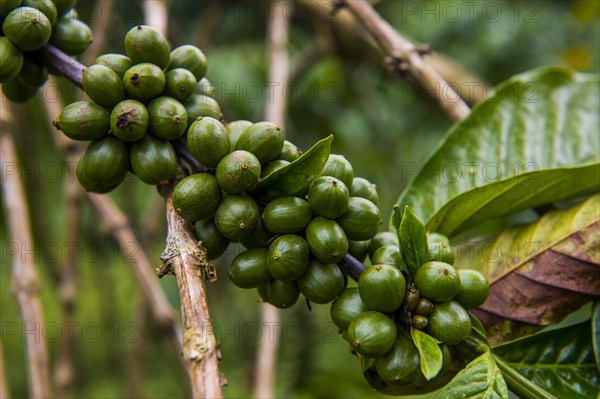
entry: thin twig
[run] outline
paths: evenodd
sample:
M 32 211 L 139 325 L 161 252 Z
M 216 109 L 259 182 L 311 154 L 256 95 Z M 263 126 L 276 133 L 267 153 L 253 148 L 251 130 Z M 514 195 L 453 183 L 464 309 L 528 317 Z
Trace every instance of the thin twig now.
M 10 399 L 10 392 L 8 382 L 5 371 L 6 369 L 4 359 L 2 343 L 2 340 L 0 340 L 0 399 Z
M 92 64 L 97 57 L 101 54 L 105 44 L 108 31 L 111 26 L 111 20 L 113 20 L 113 9 L 115 4 L 115 0 L 104 0 L 96 2 L 96 6 L 98 7 L 98 17 L 95 21 L 92 30 L 94 40 L 83 55 L 82 62 L 86 65 Z
M 191 384 L 193 398 L 222 398 L 221 386 L 226 384 L 225 378 L 219 370 L 219 362 L 220 356 L 210 317 L 206 299 L 205 280 L 214 271 L 209 272 L 205 252 L 194 237 L 191 224 L 182 219 L 174 209 L 170 193 L 166 193 L 168 227 L 167 247 L 161 256 L 167 268 L 172 271 L 177 280 L 180 295 L 182 319 L 184 331 L 183 336 L 183 355 L 187 366 Z
M 361 273 L 366 270 L 366 266 L 351 255 L 350 254 L 346 254 L 343 260 L 340 262 L 338 264 L 343 271 L 350 277 L 357 282 Z
M 58 272 L 58 285 L 61 310 L 61 319 L 63 324 L 69 326 L 75 323 L 77 288 L 76 282 L 77 276 L 77 266 L 80 261 L 80 251 L 71 251 L 66 262 Z M 60 339 L 54 377 L 58 397 L 71 397 L 73 384 L 76 379 L 75 354 L 76 354 L 75 341 L 70 335 L 64 334 Z M 64 196 L 66 200 L 66 216 L 68 243 L 75 244 L 81 237 L 81 208 L 82 190 L 78 185 L 67 183 L 64 187 Z
M 128 375 L 127 398 L 141 398 L 143 392 L 142 385 L 146 354 L 147 345 L 151 343 L 148 338 L 149 334 L 148 331 L 151 314 L 148 301 L 144 297 L 140 298 L 140 303 L 135 309 L 135 322 L 136 330 L 139 331 L 133 344 L 130 351 L 130 355 L 129 366 L 127 371 Z
M 175 320 L 175 313 L 161 289 L 153 272 L 152 264 L 133 232 L 127 218 L 108 196 L 91 193 L 86 193 L 87 198 L 97 213 L 100 220 L 105 224 L 106 228 L 117 241 L 121 249 L 127 256 L 126 260 L 132 267 L 145 297 L 150 303 L 154 318 L 160 326 L 171 332 L 170 337 L 179 337 L 179 332 Z
M 45 63 L 53 66 L 54 69 L 82 89 L 82 72 L 85 67 L 86 66 L 73 59 L 63 52 L 51 44 L 48 44 L 36 52 L 36 55 Z
M 15 253 L 12 258 L 12 290 L 17 300 L 25 331 L 40 331 L 44 326 L 43 310 L 39 295 L 39 286 L 37 273 L 34 262 L 34 258 L 21 252 L 22 248 L 34 248 L 27 202 L 22 184 L 15 144 L 11 133 L 13 129 L 10 111 L 6 102 L 0 102 L 0 158 L 5 166 L 1 168 L 2 172 L 2 187 L 6 221 L 11 239 L 10 244 L 14 247 Z M 46 398 L 51 397 L 49 361 L 46 341 L 35 334 L 25 334 L 29 392 L 30 396 L 36 398 Z
M 342 0 L 343 3 L 365 27 L 372 35 L 380 47 L 388 57 L 388 64 L 391 68 L 400 72 L 405 71 L 409 72 L 438 103 L 453 121 L 459 121 L 465 118 L 469 113 L 470 109 L 456 92 L 422 56 L 419 47 L 408 40 L 397 31 L 375 11 L 373 7 L 366 1 L 352 0 Z
M 289 28 L 289 21 L 285 13 L 288 6 L 288 1 L 278 1 L 271 5 L 268 30 L 269 70 L 268 84 L 271 86 L 269 92 L 275 94 L 266 100 L 264 114 L 265 119 L 284 127 L 286 116 L 286 96 L 284 92 L 289 80 L 289 58 L 287 49 Z M 274 386 L 279 340 L 279 334 L 263 334 L 260 339 L 258 352 L 255 364 L 255 373 L 253 397 L 257 399 L 274 397 Z M 261 326 L 272 325 L 280 325 L 280 310 L 267 303 L 260 303 Z

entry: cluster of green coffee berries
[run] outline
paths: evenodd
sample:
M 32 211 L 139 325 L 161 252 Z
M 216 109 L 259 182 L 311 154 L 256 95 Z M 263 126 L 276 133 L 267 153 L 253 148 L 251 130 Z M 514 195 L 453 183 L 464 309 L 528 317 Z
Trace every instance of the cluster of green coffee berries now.
M 177 156 L 171 142 L 183 136 L 199 115 L 221 118 L 221 112 L 218 103 L 206 94 L 208 85 L 204 76 L 207 69 L 207 60 L 202 50 L 188 44 L 171 50 L 169 44 L 163 35 L 152 27 L 142 25 L 133 27 L 126 35 L 124 43 L 126 55 L 111 53 L 97 57 L 95 64 L 83 69 L 82 84 L 85 92 L 92 101 L 79 101 L 66 106 L 53 124 L 72 139 L 91 141 L 77 168 L 77 177 L 87 191 L 103 193 L 110 191 L 119 185 L 130 170 L 141 180 L 147 184 L 156 185 L 172 179 L 177 167 Z
M 0 37 L 0 82 L 5 96 L 10 100 L 16 102 L 26 102 L 34 97 L 39 87 L 47 81 L 48 75 L 48 68 L 36 59 L 34 52 L 51 43 L 69 55 L 78 55 L 85 51 L 92 41 L 92 33 L 90 28 L 83 22 L 78 19 L 78 13 L 73 9 L 77 0 L 1 0 L 0 5 L 0 18 L 2 22 L 2 35 Z
M 476 308 L 486 300 L 489 290 L 486 278 L 476 270 L 456 270 L 453 265 L 455 257 L 447 237 L 433 233 L 428 235 L 429 256 L 428 261 L 420 266 L 412 277 L 404 262 L 396 234 L 386 232 L 377 234 L 367 249 L 372 263 L 360 276 L 357 287 L 346 288 L 332 304 L 330 312 L 333 322 L 342 330 L 352 349 L 359 354 L 364 368 L 377 375 L 385 382 L 394 385 L 429 384 L 420 371 L 420 357 L 410 333 L 410 327 L 422 330 L 440 342 L 440 348 L 444 357 L 444 366 L 436 378 L 442 378 L 452 363 L 453 347 L 470 336 L 472 327 L 471 319 L 466 309 Z
M 229 276 L 234 284 L 243 288 L 257 288 L 264 300 L 280 308 L 287 308 L 296 303 L 301 292 L 310 302 L 321 304 L 332 302 L 346 285 L 344 274 L 336 264 L 343 259 L 357 240 L 370 240 L 378 231 L 382 222 L 379 210 L 374 202 L 378 201 L 375 186 L 363 178 L 355 178 L 352 166 L 343 156 L 331 154 L 320 173 L 316 171 L 315 178 L 290 196 L 267 196 L 253 189 L 260 180 L 300 160 L 301 152 L 294 144 L 285 140 L 283 130 L 273 123 L 261 122 L 235 121 L 225 126 L 213 118 L 204 117 L 198 119 L 189 129 L 187 137 L 190 152 L 204 165 L 215 169 L 215 173 L 197 173 L 183 179 L 173 190 L 173 205 L 182 217 L 195 223 L 195 231 L 199 240 L 203 241 L 209 260 L 221 256 L 231 241 L 241 242 L 246 249 L 231 262 Z

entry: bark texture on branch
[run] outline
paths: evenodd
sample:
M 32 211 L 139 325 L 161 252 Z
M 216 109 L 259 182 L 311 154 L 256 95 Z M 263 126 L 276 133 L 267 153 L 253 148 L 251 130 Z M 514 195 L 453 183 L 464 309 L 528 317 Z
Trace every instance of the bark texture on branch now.
M 442 110 L 444 110 L 453 121 L 459 121 L 463 119 L 470 113 L 470 109 L 456 92 L 423 57 L 419 48 L 413 43 L 408 40 L 392 27 L 388 22 L 384 20 L 368 2 L 359 0 L 343 0 L 342 2 L 365 27 L 388 57 L 388 66 L 394 70 L 409 72 L 419 83 L 438 103 Z
M 192 394 L 193 398 L 222 398 L 222 392 L 221 388 L 226 382 L 219 369 L 219 349 L 215 338 L 206 300 L 205 285 L 205 279 L 212 280 L 216 278 L 214 271 L 209 269 L 205 251 L 194 237 L 191 224 L 182 219 L 174 209 L 171 197 L 167 194 L 166 198 L 167 210 L 167 218 L 169 229 L 167 240 L 167 246 L 161 257 L 167 267 L 176 277 L 180 294 L 183 329 L 183 354 L 191 382 Z
M 2 171 L 2 187 L 5 215 L 10 236 L 10 244 L 15 246 L 16 253 L 12 256 L 12 290 L 18 304 L 25 331 L 30 331 L 25 336 L 29 392 L 30 397 L 37 398 L 51 398 L 49 361 L 46 341 L 37 334 L 44 326 L 43 310 L 40 299 L 38 278 L 33 255 L 27 256 L 20 251 L 24 248 L 34 248 L 26 199 L 21 180 L 21 174 L 14 141 L 11 133 L 12 129 L 11 113 L 6 102 L 0 102 L 0 158 L 3 164 Z

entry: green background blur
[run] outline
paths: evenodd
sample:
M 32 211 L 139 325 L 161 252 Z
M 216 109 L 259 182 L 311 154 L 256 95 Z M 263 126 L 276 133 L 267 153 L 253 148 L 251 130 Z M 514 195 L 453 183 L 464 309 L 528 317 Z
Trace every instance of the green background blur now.
M 46 323 L 30 333 L 48 341 L 54 366 L 60 334 L 72 332 L 76 350 L 76 381 L 72 396 L 87 398 L 125 397 L 130 395 L 136 371 L 142 369 L 140 397 L 157 398 L 185 397 L 188 393 L 186 379 L 152 319 L 144 321 L 143 299 L 128 262 L 87 203 L 83 202 L 81 241 L 73 244 L 66 243 L 64 186 L 73 180 L 73 167 L 64 164 L 54 147 L 49 124 L 38 99 L 16 109 L 19 170 L 27 191 L 35 241 L 33 248 L 20 248 L 19 255 L 36 258 Z M 345 155 L 353 164 L 355 173 L 377 183 L 383 220 L 388 220 L 391 207 L 414 171 L 452 123 L 426 93 L 414 86 L 411 80 L 389 76 L 373 53 L 339 35 L 325 13 L 313 15 L 305 5 L 290 8 L 291 25 L 289 47 L 293 75 L 289 95 L 287 138 L 305 150 L 320 139 L 334 133 L 333 152 Z M 476 84 L 494 85 L 515 74 L 538 66 L 560 65 L 587 72 L 599 72 L 600 10 L 599 1 L 395 1 L 379 1 L 375 8 L 402 33 L 449 56 L 480 78 Z M 210 60 L 207 77 L 213 82 L 226 119 L 260 121 L 268 94 L 265 36 L 268 11 L 262 1 L 183 1 L 170 1 L 169 38 L 173 47 L 187 43 L 200 45 Z M 350 398 L 376 396 L 360 375 L 360 367 L 328 318 L 329 306 L 313 305 L 311 312 L 301 300 L 291 309 L 283 312 L 276 392 L 278 397 Z M 228 397 L 249 397 L 252 391 L 253 365 L 259 335 L 272 332 L 259 324 L 257 292 L 232 287 L 225 274 L 228 263 L 240 249 L 232 244 L 217 267 L 221 278 L 208 286 L 210 309 L 223 358 L 221 366 L 229 382 L 223 393 Z M 1 230 L 0 304 L 2 347 L 12 397 L 27 396 L 23 330 L 10 288 L 11 245 L 3 215 Z M 130 178 L 110 195 L 120 204 L 157 267 L 166 234 L 164 208 L 155 189 Z M 69 247 L 80 253 L 82 261 L 77 270 L 77 324 L 70 329 L 61 322 L 56 277 L 70 255 Z M 104 52 L 123 52 L 124 33 L 133 25 L 143 22 L 141 1 L 117 1 Z M 81 1 L 77 7 L 82 19 L 92 24 L 102 10 L 101 2 Z M 179 307 L 175 278 L 167 276 L 159 282 L 175 308 Z M 299 67 L 306 59 L 306 52 L 316 43 L 328 43 L 326 51 L 311 64 Z M 63 82 L 61 88 L 69 99 L 77 93 L 73 86 Z

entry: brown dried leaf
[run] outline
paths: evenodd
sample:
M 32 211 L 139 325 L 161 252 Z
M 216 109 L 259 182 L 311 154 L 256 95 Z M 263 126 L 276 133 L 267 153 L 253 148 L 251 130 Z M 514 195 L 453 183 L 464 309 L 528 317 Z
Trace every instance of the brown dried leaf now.
M 570 209 L 553 211 L 546 214 L 535 223 L 527 226 L 510 228 L 501 233 L 493 243 L 483 243 L 478 246 L 474 257 L 460 256 L 457 263 L 459 268 L 475 268 L 485 273 L 491 283 L 489 299 L 474 312 L 486 328 L 491 343 L 495 345 L 532 333 L 547 325 L 559 322 L 567 315 L 589 301 L 600 296 L 600 195 L 596 195 Z

